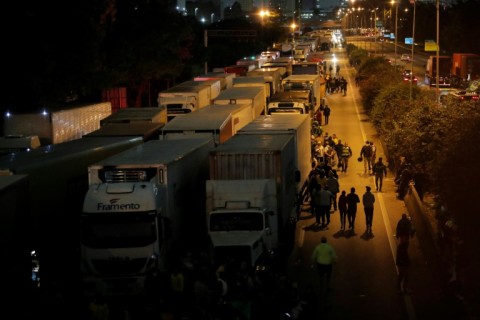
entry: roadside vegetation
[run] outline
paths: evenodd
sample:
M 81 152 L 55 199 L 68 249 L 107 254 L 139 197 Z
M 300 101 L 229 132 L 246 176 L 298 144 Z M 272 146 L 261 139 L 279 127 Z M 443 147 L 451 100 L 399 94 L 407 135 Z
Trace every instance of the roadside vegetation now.
M 447 96 L 437 104 L 435 90 L 413 86 L 403 83 L 398 72 L 381 58 L 371 58 L 363 55 L 362 50 L 350 45 L 346 48 L 350 58 L 359 59 L 356 64 L 357 74 L 360 78 L 359 87 L 365 110 L 376 128 L 386 150 L 391 169 L 395 169 L 399 159 L 404 156 L 412 166 L 415 186 L 420 195 L 428 194 L 433 197 L 438 214 L 447 214 L 448 217 L 436 217 L 443 220 L 446 218 L 454 222 L 458 245 L 458 257 L 466 260 L 456 261 L 464 269 L 462 273 L 468 277 L 463 282 L 480 283 L 479 275 L 480 265 L 477 233 L 480 217 L 474 205 L 480 194 L 477 184 L 480 177 L 480 120 L 480 101 L 463 101 Z

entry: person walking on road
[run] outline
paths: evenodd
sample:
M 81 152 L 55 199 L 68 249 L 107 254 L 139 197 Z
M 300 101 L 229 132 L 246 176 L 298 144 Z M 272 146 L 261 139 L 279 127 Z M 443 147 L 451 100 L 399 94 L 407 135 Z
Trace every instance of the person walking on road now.
M 355 188 L 353 186 L 350 193 L 347 196 L 347 208 L 348 206 L 347 214 L 349 225 L 349 229 L 354 230 L 355 221 L 357 209 L 357 204 L 361 202 L 358 196 L 355 192 Z
M 333 194 L 329 191 L 327 186 L 324 186 L 317 194 L 316 201 L 317 205 L 319 208 L 320 216 L 322 227 L 325 227 L 329 225 L 330 221 L 330 211 L 331 203 L 333 198 Z M 318 220 L 317 218 L 317 222 L 318 224 Z
M 332 202 L 334 211 L 337 211 L 337 195 L 340 190 L 340 185 L 338 179 L 334 176 L 334 172 L 332 170 L 328 172 L 327 185 L 328 189 L 333 195 Z M 331 205 L 330 207 L 329 211 L 330 209 L 331 211 Z
M 345 226 L 347 214 L 348 207 L 347 206 L 347 201 L 346 192 L 347 191 L 343 190 L 340 195 L 338 201 L 338 206 L 340 217 L 341 226 L 341 230 L 345 230 Z
M 408 242 L 400 242 L 397 247 L 396 258 L 395 260 L 398 272 L 398 278 L 397 282 L 400 293 L 409 293 L 409 290 L 407 288 L 407 280 L 408 272 L 410 265 L 410 259 L 408 251 Z
M 338 258 L 334 249 L 327 241 L 326 237 L 322 236 L 321 241 L 315 248 L 312 254 L 312 269 L 316 263 L 317 272 L 319 277 L 320 285 L 320 291 L 330 290 L 330 284 L 333 266 L 334 263 L 336 263 Z
M 329 121 L 329 118 L 331 111 L 330 107 L 327 105 L 325 105 L 323 112 L 324 120 L 324 124 L 327 125 L 328 125 Z
M 382 157 L 379 157 L 377 162 L 373 165 L 373 170 L 371 171 L 375 174 L 375 179 L 376 191 L 382 192 L 383 178 L 386 177 L 387 172 L 387 168 L 383 161 Z
M 396 227 L 396 231 L 395 235 L 397 239 L 398 239 L 400 243 L 406 243 L 408 248 L 408 246 L 410 237 L 414 235 L 414 229 L 411 220 L 407 214 L 403 213 L 401 218 L 398 222 Z
M 360 157 L 363 157 L 364 167 L 364 173 L 366 174 L 368 168 L 368 173 L 370 173 L 372 165 L 371 163 L 372 149 L 370 144 L 369 141 L 366 141 L 365 145 L 361 148 Z
M 375 197 L 374 196 L 371 192 L 371 188 L 370 186 L 366 186 L 366 191 L 363 195 L 362 200 L 364 208 L 365 215 L 366 221 L 366 232 L 368 233 L 372 233 L 372 227 L 374 208 Z
M 348 161 L 349 159 L 352 155 L 352 151 L 350 147 L 347 142 L 344 142 L 342 151 L 341 155 L 342 159 L 341 172 L 347 172 L 348 165 Z

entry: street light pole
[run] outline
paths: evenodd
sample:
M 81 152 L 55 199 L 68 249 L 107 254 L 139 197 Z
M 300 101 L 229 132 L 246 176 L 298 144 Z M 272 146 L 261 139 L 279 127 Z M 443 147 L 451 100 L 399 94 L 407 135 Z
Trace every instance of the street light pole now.
M 392 0 L 392 5 L 394 4 L 396 5 L 395 10 L 395 39 L 394 43 L 395 49 L 395 56 L 394 60 L 395 70 L 397 67 L 397 45 L 398 33 L 397 35 L 398 29 L 398 2 Z
M 414 79 L 413 72 L 414 50 L 415 42 L 415 31 L 416 11 L 416 0 L 411 0 L 413 3 L 414 8 L 413 13 L 413 18 L 412 35 L 412 39 L 411 58 L 411 69 L 410 78 L 411 76 L 410 83 L 410 103 L 412 99 L 413 81 L 413 77 Z
M 440 8 L 439 0 L 436 0 L 436 51 L 436 100 L 438 105 L 440 105 L 440 100 L 439 79 L 439 46 L 440 48 L 439 41 L 439 25 L 440 21 L 439 16 L 439 6 Z

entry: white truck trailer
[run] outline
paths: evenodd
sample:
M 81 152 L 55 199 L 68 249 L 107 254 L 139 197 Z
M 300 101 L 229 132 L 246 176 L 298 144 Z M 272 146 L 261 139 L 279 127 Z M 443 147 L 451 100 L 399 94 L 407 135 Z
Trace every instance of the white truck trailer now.
M 266 99 L 264 89 L 259 87 L 232 87 L 234 88 L 227 89 L 221 92 L 218 97 L 214 99 L 213 104 L 219 105 L 236 104 L 249 104 L 251 108 L 253 118 L 265 113 L 266 109 Z
M 89 165 L 120 152 L 143 143 L 141 137 L 91 137 L 40 147 L 29 152 L 20 152 L 12 156 L 5 156 L 0 158 L 0 170 L 15 175 L 28 175 L 28 191 L 21 194 L 21 198 L 27 208 L 29 215 L 24 227 L 28 229 L 29 237 L 25 241 L 31 251 L 36 251 L 41 271 L 42 286 L 48 288 L 54 281 L 75 293 L 80 291 L 77 285 L 80 279 L 78 249 L 79 220 L 82 208 L 83 199 L 88 188 L 87 169 Z
M 270 92 L 269 96 L 270 98 L 276 93 L 280 91 L 281 87 L 282 72 L 281 72 L 280 68 L 260 68 L 247 72 L 247 77 L 263 77 L 267 83 L 268 83 L 270 88 Z
M 206 193 L 207 227 L 213 249 L 215 262 L 219 262 L 233 258 L 245 262 L 253 267 L 265 267 L 272 257 L 277 257 L 287 249 L 294 236 L 291 232 L 296 216 L 296 185 L 295 154 L 296 156 L 294 137 L 290 135 L 237 134 L 210 153 L 210 178 L 206 183 Z
M 292 91 L 281 91 L 274 94 L 269 101 L 267 108 L 267 115 L 281 115 L 302 114 L 306 114 L 311 115 L 311 111 L 313 110 L 313 96 L 311 90 L 296 90 Z
M 202 108 L 212 103 L 211 88 L 200 83 L 192 85 L 182 85 L 180 84 L 160 92 L 158 98 L 158 107 L 164 107 L 167 109 L 167 113 L 168 121 L 170 121 L 173 117 L 194 111 Z
M 131 123 L 143 122 L 156 123 L 167 123 L 167 108 L 150 107 L 148 108 L 128 108 L 120 109 L 100 121 L 101 126 L 108 124 Z
M 311 139 L 311 120 L 309 114 L 293 114 L 286 116 L 279 115 L 265 116 L 260 116 L 244 127 L 237 133 L 240 135 L 251 134 L 284 135 L 290 135 L 294 137 L 295 147 L 295 169 L 298 175 L 295 179 L 299 181 L 296 185 L 298 203 L 299 205 L 297 209 L 299 209 L 307 193 L 308 180 L 309 174 L 312 168 Z
M 220 80 L 220 86 L 221 90 L 224 90 L 232 87 L 233 78 L 236 76 L 234 73 L 225 73 L 222 69 L 222 72 L 208 72 L 204 74 L 195 77 L 192 79 L 196 81 L 213 80 Z
M 210 105 L 196 111 L 180 117 L 176 117 L 166 124 L 161 130 L 160 139 L 166 140 L 191 138 L 199 136 L 212 137 L 217 145 L 223 143 L 234 135 L 242 128 L 253 120 L 250 104 L 240 105 L 233 104 L 231 105 Z
M 34 149 L 40 147 L 40 140 L 38 136 L 34 135 L 27 136 L 21 135 L 9 135 L 0 137 L 0 155 L 10 154 L 13 153 L 25 151 L 29 151 Z
M 217 97 L 219 93 L 223 90 L 222 87 L 222 83 L 220 79 L 200 79 L 196 78 L 198 79 L 189 80 L 181 83 L 180 86 L 193 86 L 202 85 L 206 86 L 210 88 L 210 99 L 213 99 Z
M 99 292 L 108 295 L 140 295 L 144 293 L 146 280 L 154 273 L 165 271 L 170 263 L 176 262 L 173 256 L 187 250 L 193 250 L 207 240 L 204 207 L 198 205 L 205 202 L 205 182 L 208 176 L 208 161 L 209 151 L 214 148 L 212 138 L 200 138 L 196 139 L 166 140 L 149 141 L 137 147 L 89 166 L 88 170 L 90 187 L 84 199 L 81 223 L 81 253 L 84 293 L 89 296 Z
M 265 79 L 263 76 L 238 76 L 240 77 L 235 77 L 233 80 L 233 87 L 235 88 L 246 87 L 260 87 L 264 89 L 264 93 L 265 95 L 266 101 L 268 101 L 270 96 L 270 85 Z
M 24 114 L 7 112 L 4 116 L 4 135 L 35 135 L 39 137 L 41 145 L 55 144 L 80 138 L 84 135 L 97 129 L 100 127 L 100 121 L 112 113 L 111 102 L 103 102 L 94 104 L 75 107 L 52 111 L 44 110 L 41 112 Z
M 312 92 L 314 98 L 312 114 L 315 114 L 320 108 L 323 96 L 322 97 L 321 89 L 322 81 L 320 75 L 300 74 L 294 75 L 292 74 L 282 80 L 283 91 L 308 90 Z

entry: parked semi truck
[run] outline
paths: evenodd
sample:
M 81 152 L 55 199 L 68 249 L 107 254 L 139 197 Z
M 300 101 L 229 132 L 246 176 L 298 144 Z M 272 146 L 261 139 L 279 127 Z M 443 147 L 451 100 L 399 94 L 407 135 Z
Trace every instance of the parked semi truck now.
M 292 74 L 292 66 L 294 61 L 293 58 L 287 57 L 280 57 L 273 61 L 269 62 L 266 63 L 262 65 L 262 68 L 280 68 L 280 69 L 282 73 L 282 78 L 284 78 Z
M 310 114 L 313 109 L 313 93 L 309 90 L 295 90 L 291 91 L 281 91 L 276 93 L 271 97 L 267 106 L 267 115 L 279 114 L 283 114 L 287 115 L 294 114 Z
M 139 295 L 145 293 L 146 280 L 155 273 L 166 271 L 170 264 L 176 262 L 176 255 L 186 250 L 192 250 L 206 243 L 205 217 L 204 206 L 198 205 L 205 202 L 205 182 L 208 177 L 208 160 L 209 152 L 214 146 L 212 138 L 150 141 L 117 155 L 91 165 L 88 170 L 90 187 L 84 199 L 81 221 L 81 254 L 84 294 L 89 295 L 100 293 L 107 295 Z
M 282 72 L 281 72 L 280 68 L 260 68 L 247 72 L 247 77 L 263 77 L 265 81 L 265 82 L 269 84 L 269 97 L 273 96 L 273 95 L 279 91 L 280 91 L 281 87 Z
M 466 82 L 480 79 L 480 54 L 464 53 L 453 53 L 452 58 L 452 65 L 451 74 L 461 81 Z
M 198 84 L 188 85 L 184 85 L 180 84 L 160 92 L 158 98 L 158 106 L 167 108 L 167 116 L 169 121 L 175 116 L 191 112 L 202 108 L 210 104 L 212 100 L 211 93 L 211 88 L 198 81 Z
M 224 90 L 232 87 L 233 83 L 233 78 L 237 75 L 233 73 L 217 72 L 209 72 L 202 75 L 197 76 L 192 79 L 196 81 L 203 80 L 212 80 L 219 79 L 221 84 L 221 90 Z
M 0 158 L 0 170 L 9 174 L 28 176 L 28 185 L 27 192 L 22 193 L 22 200 L 26 205 L 29 213 L 28 220 L 23 224 L 29 234 L 28 250 L 36 252 L 41 270 L 42 288 L 47 288 L 55 282 L 67 288 L 65 294 L 69 296 L 77 294 L 80 288 L 76 285 L 80 280 L 78 248 L 79 221 L 83 199 L 88 188 L 87 169 L 89 165 L 144 142 L 141 137 L 91 137 L 40 147 L 29 152 L 22 152 Z
M 312 107 L 313 105 L 312 114 L 315 114 L 320 108 L 322 100 L 325 96 L 322 87 L 322 85 L 324 89 L 323 78 L 318 75 L 302 74 L 295 75 L 291 75 L 286 78 L 282 79 L 282 86 L 284 91 L 309 90 L 312 92 L 313 98 Z
M 25 151 L 29 151 L 34 149 L 40 147 L 40 140 L 38 136 L 34 135 L 25 136 L 23 135 L 9 135 L 0 137 L 0 155 L 10 154 L 13 153 Z
M 28 294 L 32 289 L 36 287 L 36 275 L 32 269 L 30 254 L 29 210 L 26 196 L 28 193 L 28 175 L 2 175 L 0 172 L 0 201 L 1 205 L 0 226 L 0 252 L 3 262 L 0 266 L 0 270 L 4 277 L 2 281 L 2 288 L 8 292 L 2 299 L 2 309 L 10 314 L 15 313 L 18 318 L 27 319 L 28 313 L 24 305 L 32 302 Z
M 242 105 L 230 104 L 232 105 L 210 105 L 191 113 L 185 115 L 181 117 L 176 117 L 164 126 L 161 131 L 160 139 L 166 140 L 191 138 L 203 136 L 204 137 L 210 137 L 214 139 L 216 145 L 223 143 L 234 135 L 242 128 L 253 120 L 253 117 L 250 104 Z
M 299 62 L 292 65 L 292 74 L 305 74 L 322 75 L 322 67 L 323 65 L 319 62 Z
M 101 120 L 100 123 L 101 126 L 108 124 L 131 123 L 139 122 L 160 123 L 167 124 L 167 109 L 164 107 L 151 107 L 147 108 L 127 108 L 121 109 L 115 112 Z
M 439 66 L 439 69 L 437 73 L 437 56 L 431 55 L 428 59 L 426 65 L 425 83 L 431 87 L 435 87 L 437 82 L 436 78 L 438 74 L 438 79 L 439 87 L 451 87 L 451 78 L 452 58 L 449 56 L 439 56 L 438 62 Z
M 270 83 L 266 82 L 264 77 L 260 76 L 244 76 L 242 77 L 237 77 L 233 79 L 233 87 L 235 88 L 246 87 L 259 87 L 263 88 L 266 101 L 268 101 L 270 97 Z
M 112 113 L 111 102 L 103 102 L 94 104 L 79 106 L 52 111 L 44 110 L 41 112 L 24 114 L 7 112 L 4 116 L 3 125 L 4 135 L 23 135 L 25 136 L 34 135 L 39 137 L 41 145 L 55 144 L 80 138 L 84 135 L 97 129 L 100 127 L 100 121 Z
M 238 134 L 210 152 L 210 177 L 206 184 L 207 229 L 214 252 L 213 256 L 216 263 L 232 259 L 245 262 L 252 267 L 264 268 L 274 257 L 282 257 L 294 237 L 291 232 L 296 216 L 296 189 L 298 174 L 295 169 L 295 160 L 296 154 L 294 137 L 290 135 L 246 134 Z
M 289 135 L 293 136 L 295 145 L 295 169 L 298 175 L 295 179 L 299 181 L 296 185 L 297 199 L 299 205 L 298 209 L 300 209 L 300 205 L 307 196 L 308 177 L 312 168 L 311 143 L 311 117 L 307 114 L 292 114 L 287 116 L 277 115 L 267 116 L 261 116 L 255 119 L 240 130 L 237 134 L 242 135 L 248 134 L 253 135 L 259 134 L 278 135 Z
M 266 99 L 265 95 L 264 88 L 258 87 L 234 87 L 222 91 L 216 99 L 214 99 L 213 104 L 219 105 L 232 104 L 246 104 L 250 105 L 252 113 L 252 117 L 255 118 L 260 115 L 265 113 L 266 107 Z

